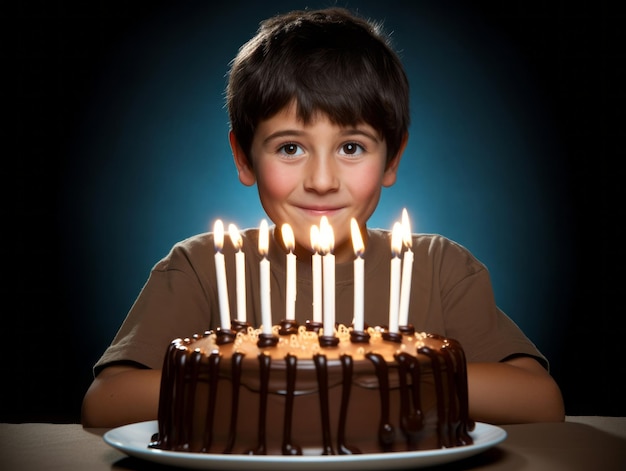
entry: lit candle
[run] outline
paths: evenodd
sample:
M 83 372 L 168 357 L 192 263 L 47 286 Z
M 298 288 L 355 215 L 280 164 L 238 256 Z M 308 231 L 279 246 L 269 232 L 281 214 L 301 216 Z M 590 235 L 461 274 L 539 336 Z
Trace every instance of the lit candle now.
M 399 302 L 400 286 L 401 264 L 401 260 L 399 256 L 401 252 L 402 244 L 402 225 L 398 222 L 396 222 L 393 227 L 392 232 L 391 249 L 392 253 L 390 279 L 390 292 L 389 315 L 389 332 L 394 333 L 398 333 L 398 318 Z
M 326 216 L 323 216 L 320 225 L 320 248 L 323 255 L 323 322 L 324 336 L 329 337 L 334 336 L 335 316 L 335 258 L 332 252 L 334 247 L 334 234 Z
M 285 319 L 289 320 L 295 320 L 296 285 L 296 257 L 293 252 L 295 248 L 295 240 L 293 231 L 291 227 L 287 222 L 281 226 L 281 232 L 284 244 L 288 252 L 287 256 L 286 278 L 287 276 L 286 293 Z
M 234 224 L 229 224 L 229 234 L 233 245 L 237 250 L 235 255 L 236 267 L 236 284 L 237 306 L 237 320 L 242 323 L 246 323 L 246 298 L 245 275 L 245 255 L 242 249 L 243 245 L 243 240 L 237 228 Z
M 413 260 L 413 253 L 411 249 L 412 245 L 412 235 L 410 223 L 407 210 L 404 208 L 402 214 L 402 234 L 404 246 L 407 248 L 403 256 L 402 276 L 399 313 L 399 325 L 404 326 L 408 325 L 408 319 L 409 305 L 411 290 L 411 284 Z
M 230 316 L 228 294 L 224 256 L 222 252 L 224 235 L 224 229 L 223 222 L 219 219 L 214 223 L 213 238 L 214 236 L 215 255 L 216 275 L 218 288 L 218 292 L 220 312 L 221 329 L 230 329 Z
M 262 258 L 260 265 L 260 295 L 262 322 L 262 333 L 272 335 L 271 303 L 270 290 L 270 263 L 267 258 L 269 243 L 268 222 L 264 219 L 260 223 L 258 248 Z
M 354 267 L 354 295 L 353 330 L 360 332 L 364 331 L 364 259 L 362 258 L 364 246 L 360 229 L 356 220 L 352 217 L 351 222 L 351 227 L 352 241 L 355 254 Z
M 313 294 L 313 321 L 317 323 L 322 323 L 322 264 L 320 252 L 320 247 L 319 243 L 320 235 L 319 226 L 313 225 L 310 232 L 311 246 L 314 251 L 312 258 L 312 272 Z

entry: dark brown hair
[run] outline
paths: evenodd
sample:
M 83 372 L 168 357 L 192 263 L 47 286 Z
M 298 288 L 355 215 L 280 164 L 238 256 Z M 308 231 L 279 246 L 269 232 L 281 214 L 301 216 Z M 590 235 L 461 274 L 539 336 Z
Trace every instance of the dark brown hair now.
M 409 125 L 409 85 L 403 66 L 388 37 L 383 33 L 381 24 L 361 18 L 342 7 L 318 10 L 299 10 L 272 17 L 262 22 L 255 36 L 242 46 L 231 64 L 226 94 L 230 125 L 248 159 L 255 129 L 260 121 L 271 117 L 295 100 L 299 118 L 307 123 L 315 112 L 324 112 L 335 124 L 348 125 L 366 122 L 380 132 L 387 142 L 389 160 L 397 153 Z

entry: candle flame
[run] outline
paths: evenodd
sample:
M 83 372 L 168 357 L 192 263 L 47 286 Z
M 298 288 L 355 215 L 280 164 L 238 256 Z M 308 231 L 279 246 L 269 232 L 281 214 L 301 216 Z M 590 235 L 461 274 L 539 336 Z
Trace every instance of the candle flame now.
M 237 250 L 241 250 L 243 245 L 242 237 L 241 236 L 236 225 L 231 223 L 228 228 L 231 241 L 233 245 Z
M 362 256 L 364 250 L 364 246 L 360 229 L 357 222 L 355 218 L 351 218 L 351 229 L 352 241 L 355 254 L 358 257 Z
M 401 222 L 395 222 L 393 226 L 392 233 L 391 248 L 393 257 L 399 257 L 402 249 L 402 242 L 403 228 Z
M 410 249 L 412 246 L 412 232 L 407 210 L 404 208 L 402 212 L 402 219 L 403 237 L 403 241 L 405 246 Z
M 222 220 L 217 219 L 214 224 L 213 232 L 214 240 L 214 245 L 216 250 L 221 252 L 223 247 L 224 233 L 224 226 Z
M 268 225 L 267 220 L 263 219 L 260 224 L 258 246 L 259 252 L 263 257 L 267 257 L 269 242 L 269 236 Z
M 333 252 L 334 245 L 334 235 L 333 230 L 329 223 L 327 216 L 322 216 L 320 223 L 320 252 L 325 255 Z
M 320 249 L 320 231 L 318 226 L 316 225 L 312 225 L 311 228 L 310 232 L 310 236 L 311 248 L 317 253 L 319 253 Z
M 293 231 L 291 227 L 288 223 L 284 223 L 281 228 L 281 232 L 284 243 L 286 248 L 289 252 L 293 252 L 295 248 L 295 239 Z

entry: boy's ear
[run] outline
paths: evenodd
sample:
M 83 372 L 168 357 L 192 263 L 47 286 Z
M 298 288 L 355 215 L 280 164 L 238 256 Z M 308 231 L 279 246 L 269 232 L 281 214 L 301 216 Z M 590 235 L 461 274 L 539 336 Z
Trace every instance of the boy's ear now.
M 389 187 L 393 185 L 396 181 L 398 168 L 400 163 L 401 158 L 407 144 L 408 140 L 408 133 L 406 133 L 396 154 L 387 164 L 385 171 L 383 175 L 382 184 L 385 187 Z
M 240 182 L 245 185 L 250 186 L 254 185 L 256 181 L 256 177 L 249 163 L 247 156 L 243 151 L 235 135 L 232 131 L 229 131 L 229 140 L 234 159 L 235 164 L 237 168 Z

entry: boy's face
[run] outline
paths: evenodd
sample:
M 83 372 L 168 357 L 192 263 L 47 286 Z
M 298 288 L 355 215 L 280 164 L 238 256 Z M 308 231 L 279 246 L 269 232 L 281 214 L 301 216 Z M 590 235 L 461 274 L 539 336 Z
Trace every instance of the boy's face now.
M 335 243 L 334 252 L 338 262 L 354 259 L 351 239 L 350 220 L 354 216 L 362 230 L 378 204 L 383 186 L 391 186 L 395 181 L 399 156 L 387 166 L 386 161 L 387 145 L 375 129 L 364 123 L 351 127 L 341 127 L 332 123 L 324 113 L 314 116 L 310 123 L 305 124 L 297 118 L 294 104 L 259 124 L 254 136 L 251 149 L 252 170 L 247 166 L 244 155 L 231 134 L 231 142 L 241 181 L 247 185 L 257 184 L 260 200 L 269 218 L 280 228 L 284 222 L 291 224 L 299 249 L 311 250 L 310 231 L 312 225 L 319 225 L 322 216 L 327 216 L 334 231 Z

